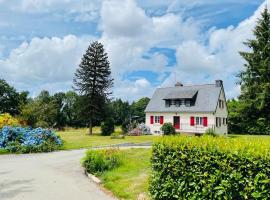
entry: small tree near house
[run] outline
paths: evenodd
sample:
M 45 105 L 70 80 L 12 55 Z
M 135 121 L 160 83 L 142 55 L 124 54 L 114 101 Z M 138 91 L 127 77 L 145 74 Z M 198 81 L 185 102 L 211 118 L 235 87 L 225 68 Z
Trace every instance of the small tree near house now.
M 77 69 L 75 74 L 74 81 L 75 88 L 80 94 L 84 96 L 85 101 L 82 110 L 89 120 L 89 134 L 92 134 L 93 121 L 98 118 L 100 118 L 103 116 L 107 101 L 111 92 L 110 90 L 113 85 L 113 80 L 111 76 L 110 63 L 109 63 L 107 54 L 104 49 L 102 44 L 96 41 L 95 40 L 88 48 L 82 59 L 78 69 Z

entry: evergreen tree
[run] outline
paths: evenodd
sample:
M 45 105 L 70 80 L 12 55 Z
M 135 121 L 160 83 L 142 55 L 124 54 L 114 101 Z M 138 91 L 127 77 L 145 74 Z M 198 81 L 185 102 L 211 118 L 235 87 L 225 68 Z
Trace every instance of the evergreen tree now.
M 266 7 L 261 14 L 261 18 L 257 20 L 257 24 L 253 32 L 255 37 L 255 38 L 243 43 L 250 48 L 250 52 L 240 52 L 240 55 L 246 60 L 245 69 L 238 75 L 241 79 L 240 83 L 241 87 L 241 91 L 240 100 L 244 106 L 242 110 L 242 118 L 243 122 L 247 127 L 248 132 L 252 134 L 270 134 L 270 127 L 269 123 L 270 117 L 270 14 Z
M 93 121 L 100 117 L 104 114 L 104 110 L 105 106 L 110 94 L 111 94 L 110 90 L 113 84 L 113 80 L 111 77 L 110 62 L 109 64 L 107 53 L 105 52 L 102 44 L 96 41 L 91 44 L 84 55 L 82 59 L 78 69 L 76 71 L 74 81 L 75 88 L 80 94 L 84 96 L 84 100 L 85 98 L 83 109 L 85 116 L 87 116 L 89 120 L 89 134 L 92 134 Z

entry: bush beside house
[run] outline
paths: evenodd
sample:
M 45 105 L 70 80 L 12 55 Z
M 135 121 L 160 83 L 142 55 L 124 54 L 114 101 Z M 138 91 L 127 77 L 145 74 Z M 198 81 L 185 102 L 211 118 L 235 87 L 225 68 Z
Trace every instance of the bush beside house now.
M 174 126 L 170 123 L 164 123 L 161 128 L 161 132 L 162 131 L 164 135 L 171 135 L 175 134 L 175 130 Z
M 149 189 L 153 199 L 217 199 L 268 199 L 270 196 L 270 153 L 269 155 L 270 147 L 269 141 L 257 143 L 252 142 L 247 139 L 229 139 L 217 137 L 203 137 L 199 138 L 189 137 L 166 137 L 155 142 L 153 146 L 153 151 L 151 160 L 152 164 L 152 170 Z

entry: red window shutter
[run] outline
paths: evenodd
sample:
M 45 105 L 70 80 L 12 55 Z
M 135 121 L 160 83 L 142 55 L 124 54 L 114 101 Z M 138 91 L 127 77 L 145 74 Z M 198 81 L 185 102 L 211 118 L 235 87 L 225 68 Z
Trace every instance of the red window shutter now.
M 190 125 L 193 126 L 194 126 L 195 123 L 193 115 L 191 118 L 190 116 Z
M 203 126 L 208 126 L 208 118 L 207 117 L 203 117 Z
M 154 122 L 154 116 L 150 116 L 150 124 L 153 124 Z
M 160 116 L 160 124 L 163 124 L 164 122 L 164 117 L 162 116 Z

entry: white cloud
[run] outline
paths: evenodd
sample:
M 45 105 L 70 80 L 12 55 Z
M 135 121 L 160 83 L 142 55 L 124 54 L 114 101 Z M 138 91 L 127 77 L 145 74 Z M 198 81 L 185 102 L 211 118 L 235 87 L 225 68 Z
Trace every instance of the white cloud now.
M 243 21 L 236 27 L 230 26 L 224 29 L 212 29 L 208 34 L 208 43 L 201 43 L 196 40 L 191 40 L 181 43 L 177 48 L 176 59 L 177 57 L 177 69 L 182 75 L 185 74 L 185 77 L 181 76 L 183 82 L 188 79 L 196 83 L 199 81 L 202 83 L 208 81 L 213 81 L 215 79 L 223 79 L 225 83 L 225 87 L 228 92 L 227 94 L 229 98 L 237 96 L 239 93 L 239 86 L 235 85 L 236 79 L 235 75 L 243 68 L 244 61 L 239 54 L 239 51 L 246 51 L 249 49 L 242 43 L 253 37 L 252 32 L 257 20 L 260 16 L 260 14 L 265 4 L 262 4 L 251 17 Z M 167 80 L 165 83 L 171 82 Z
M 82 55 L 89 44 L 93 39 L 93 37 L 88 37 L 78 38 L 73 35 L 69 35 L 62 38 L 55 37 L 51 38 L 33 38 L 29 43 L 25 42 L 17 48 L 12 50 L 8 58 L 0 61 L 0 68 L 4 75 L 4 78 L 14 83 L 16 87 L 22 90 L 30 90 L 31 92 L 35 92 L 41 88 L 53 91 L 71 89 L 72 81 L 75 70 L 79 63 Z
M 50 13 L 53 15 L 60 15 L 66 18 L 72 18 L 76 21 L 84 22 L 93 21 L 97 21 L 99 17 L 99 12 L 101 4 L 101 0 L 75 0 L 77 1 L 71 0 L 16 0 L 12 1 L 6 0 L 2 0 L 0 3 L 2 8 L 5 8 L 5 10 L 9 10 L 13 12 L 30 13 Z
M 153 93 L 154 89 L 154 88 L 149 81 L 144 78 L 140 78 L 135 81 L 123 80 L 125 81 L 117 81 L 116 83 L 117 87 L 114 88 L 114 97 L 117 98 L 121 98 L 125 100 L 133 101 L 137 100 L 142 97 L 151 95 Z

